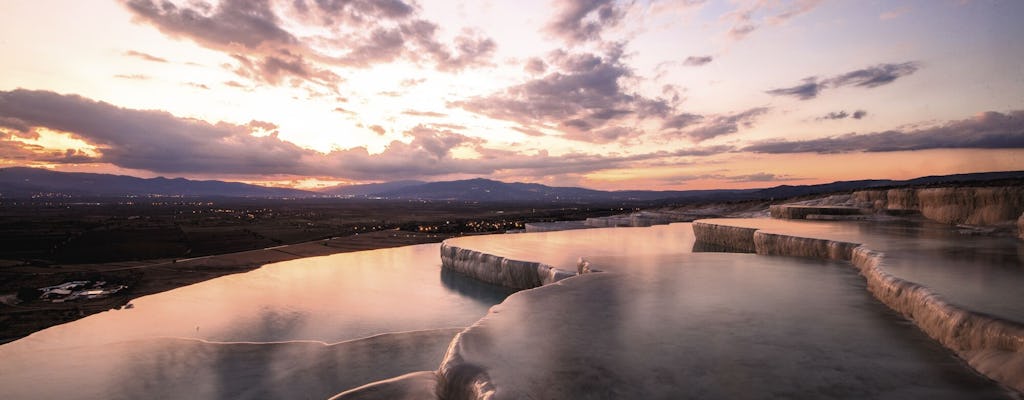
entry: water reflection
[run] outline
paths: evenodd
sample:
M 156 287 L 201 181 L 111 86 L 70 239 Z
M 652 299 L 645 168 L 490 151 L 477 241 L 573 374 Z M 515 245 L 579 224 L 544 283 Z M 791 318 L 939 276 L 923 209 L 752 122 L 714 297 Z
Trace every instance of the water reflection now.
M 440 274 L 440 280 L 443 286 L 449 290 L 460 294 L 477 301 L 484 305 L 489 306 L 499 303 L 504 300 L 507 296 L 515 292 L 515 290 L 495 285 L 488 284 L 451 270 L 442 267 Z
M 530 233 L 496 236 L 478 236 L 464 237 L 448 240 L 454 245 L 516 260 L 537 261 L 568 271 L 576 271 L 579 257 L 613 256 L 627 254 L 640 256 L 650 254 L 675 254 L 691 252 L 695 242 L 692 230 L 687 222 L 641 228 L 625 227 Z
M 288 261 L 271 265 L 247 273 L 228 276 L 134 300 L 135 308 L 101 313 L 0 346 L 0 399 L 51 398 L 74 392 L 77 398 L 239 398 L 290 397 L 296 393 L 320 393 L 316 397 L 327 397 L 355 386 L 415 371 L 435 369 L 455 332 L 473 323 L 510 293 L 506 290 L 441 272 L 438 244 L 431 244 Z
M 761 219 L 719 219 L 707 221 L 728 225 L 756 227 L 772 232 L 861 243 L 886 254 L 885 265 L 887 271 L 901 278 L 927 286 L 947 300 L 965 308 L 1017 321 L 1024 322 L 1024 279 L 1024 242 L 1012 237 L 999 237 L 966 233 L 958 228 L 927 221 L 861 222 L 805 221 Z
M 873 299 L 855 270 L 844 264 L 808 259 L 731 254 L 675 254 L 664 255 L 592 257 L 598 268 L 619 271 L 572 278 L 555 285 L 516 294 L 495 308 L 499 311 L 464 334 L 459 348 L 466 364 L 481 365 L 499 386 L 499 398 L 571 398 L 585 393 L 595 398 L 955 398 L 960 399 L 1007 398 L 1007 392 L 967 369 L 917 329 Z

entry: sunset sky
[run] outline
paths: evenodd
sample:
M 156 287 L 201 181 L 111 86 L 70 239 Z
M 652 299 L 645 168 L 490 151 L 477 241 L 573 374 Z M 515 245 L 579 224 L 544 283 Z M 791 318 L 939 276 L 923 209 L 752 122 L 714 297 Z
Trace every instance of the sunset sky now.
M 444 180 L 475 177 L 607 189 L 688 189 L 765 187 L 872 178 L 902 179 L 928 175 L 1024 169 L 1024 1 L 940 0 L 905 1 L 519 0 L 333 0 L 111 1 L 35 0 L 0 2 L 0 166 L 39 166 L 59 170 L 242 181 L 300 188 L 405 179 Z

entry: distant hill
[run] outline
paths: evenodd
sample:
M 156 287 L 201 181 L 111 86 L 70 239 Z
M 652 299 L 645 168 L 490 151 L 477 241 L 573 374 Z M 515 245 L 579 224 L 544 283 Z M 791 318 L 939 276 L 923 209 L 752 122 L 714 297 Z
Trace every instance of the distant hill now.
M 59 172 L 42 169 L 18 167 L 0 168 L 0 194 L 4 197 L 27 197 L 42 193 L 60 193 L 79 196 L 104 196 L 147 195 L 221 197 L 308 197 L 315 193 L 295 189 L 266 187 L 235 182 L 214 181 L 199 181 L 180 178 L 170 179 L 161 177 L 147 179 L 128 176 L 106 174 Z
M 1024 171 L 980 173 L 925 177 L 902 181 L 896 180 L 869 180 L 843 181 L 824 184 L 795 186 L 785 185 L 768 188 L 732 190 L 650 191 L 639 190 L 604 191 L 573 187 L 557 187 L 528 183 L 509 183 L 479 178 L 475 179 L 414 184 L 402 183 L 399 188 L 366 194 L 361 196 L 394 199 L 449 200 L 487 202 L 574 202 L 587 203 L 610 202 L 703 202 L 781 199 L 802 196 L 895 186 L 923 186 L 939 184 L 962 184 L 969 185 L 973 183 L 1006 180 L 1024 180 Z
M 427 182 L 412 180 L 397 181 L 380 183 L 351 185 L 341 185 L 320 189 L 316 192 L 326 195 L 337 196 L 350 196 L 365 197 L 380 193 L 398 190 L 412 186 L 421 185 Z
M 443 200 L 476 202 L 603 203 L 660 203 L 713 202 L 779 199 L 873 188 L 904 186 L 925 186 L 945 184 L 974 185 L 997 181 L 1024 184 L 1024 171 L 963 174 L 942 176 L 931 176 L 902 181 L 890 180 L 866 180 L 834 182 L 825 184 L 793 186 L 785 185 L 768 188 L 735 190 L 652 191 L 639 190 L 605 191 L 573 187 L 555 187 L 532 183 L 507 183 L 483 178 L 440 182 L 398 181 L 372 184 L 337 186 L 314 192 L 283 188 L 272 188 L 233 182 L 156 178 L 147 179 L 125 176 L 103 174 L 58 172 L 42 169 L 14 167 L 0 169 L 0 194 L 4 197 L 25 197 L 40 193 L 61 193 L 79 196 L 176 195 L 199 197 L 299 197 L 335 196 L 405 200 Z
M 378 193 L 379 197 L 406 199 L 481 201 L 482 202 L 549 202 L 598 200 L 606 198 L 608 192 L 572 187 L 552 187 L 539 184 L 521 183 L 507 183 L 486 179 L 475 179 L 426 183 L 394 190 Z

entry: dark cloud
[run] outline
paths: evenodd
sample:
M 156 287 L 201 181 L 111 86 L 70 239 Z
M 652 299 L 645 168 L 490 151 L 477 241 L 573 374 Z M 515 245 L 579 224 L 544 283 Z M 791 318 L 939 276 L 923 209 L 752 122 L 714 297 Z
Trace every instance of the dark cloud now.
M 383 135 L 387 132 L 386 131 L 382 126 L 378 125 L 372 125 L 367 128 L 379 135 Z
M 14 117 L 6 117 L 0 114 L 0 128 L 7 128 L 12 129 L 18 132 L 25 133 L 30 132 L 31 128 L 26 122 Z
M 621 45 L 614 45 L 604 54 L 555 52 L 550 55 L 548 61 L 554 70 L 542 76 L 487 96 L 474 98 L 451 104 L 476 113 L 499 119 L 514 121 L 528 127 L 538 124 L 549 124 L 558 126 L 566 129 L 566 138 L 575 140 L 604 143 L 614 138 L 632 137 L 636 131 L 627 129 L 607 129 L 631 126 L 624 121 L 667 117 L 672 111 L 672 106 L 667 100 L 649 98 L 630 92 L 620 84 L 621 80 L 633 77 L 633 71 L 624 63 Z
M 299 160 L 307 151 L 287 142 L 279 140 L 276 135 L 260 137 L 250 135 L 247 127 L 223 123 L 211 124 L 197 120 L 178 118 L 165 112 L 130 110 L 72 95 L 64 95 L 43 91 L 16 90 L 8 92 L 0 92 L 0 116 L 18 119 L 33 127 L 41 127 L 69 133 L 98 148 L 100 161 L 128 168 L 142 169 L 159 172 L 213 172 L 243 174 L 277 173 L 283 170 L 300 170 Z
M 470 31 L 463 32 L 454 39 L 453 50 L 433 39 L 438 26 L 431 24 L 431 28 L 423 33 L 417 33 L 413 35 L 416 44 L 434 62 L 438 70 L 452 72 L 461 70 L 469 67 L 490 65 L 490 58 L 497 47 L 495 42 L 491 39 Z
M 713 61 L 713 56 L 689 56 L 684 60 L 683 64 L 687 66 L 702 66 L 707 64 Z
M 160 57 L 155 56 L 145 53 L 137 51 L 131 50 L 132 51 L 127 51 L 123 53 L 123 55 L 142 59 L 148 61 L 161 63 L 165 63 L 169 62 L 168 60 Z
M 849 134 L 810 140 L 790 141 L 780 139 L 758 142 L 741 150 L 762 153 L 830 153 L 907 151 L 933 149 L 974 148 L 981 149 L 1024 148 L 1024 109 L 1008 113 L 990 112 L 983 113 L 973 118 L 948 122 L 940 126 L 918 129 L 905 132 L 894 130 L 864 134 Z
M 898 64 L 882 64 L 846 73 L 830 79 L 828 83 L 834 87 L 848 86 L 850 85 L 869 88 L 881 86 L 892 82 L 901 77 L 912 74 L 919 69 L 919 64 L 915 62 L 907 62 Z
M 95 162 L 161 173 L 239 175 L 285 175 L 318 176 L 363 180 L 425 178 L 459 174 L 487 175 L 501 173 L 540 177 L 555 174 L 585 173 L 675 157 L 703 155 L 725 150 L 720 148 L 688 149 L 674 153 L 665 151 L 625 156 L 572 153 L 553 156 L 544 151 L 533 154 L 524 154 L 504 149 L 489 148 L 484 140 L 463 135 L 443 127 L 419 126 L 405 133 L 410 142 L 393 141 L 380 153 L 370 154 L 365 146 L 323 153 L 299 147 L 278 137 L 276 125 L 262 121 L 252 121 L 244 125 L 216 123 L 177 117 L 165 112 L 127 109 L 74 95 L 63 95 L 46 91 L 14 90 L 0 93 L 0 120 L 8 129 L 41 127 L 67 133 L 95 147 L 98 156 L 93 157 L 81 152 L 54 151 L 0 140 L 0 151 L 11 159 L 57 162 Z M 455 158 L 451 153 L 458 147 L 470 147 L 482 157 L 474 159 Z
M 125 5 L 138 21 L 152 25 L 169 36 L 188 38 L 203 46 L 229 54 L 238 62 L 230 70 L 247 78 L 276 85 L 289 82 L 290 77 L 332 88 L 342 79 L 329 70 L 329 66 L 367 67 L 400 59 L 431 63 L 440 71 L 457 71 L 470 67 L 487 65 L 497 45 L 492 40 L 472 32 L 461 32 L 450 45 L 438 41 L 438 24 L 418 18 L 419 8 L 400 0 L 294 0 L 290 8 L 276 7 L 267 0 L 225 0 L 213 7 L 200 3 L 177 5 L 169 1 L 141 0 L 124 0 Z M 330 29 L 332 37 L 298 37 L 286 27 L 298 25 Z
M 741 175 L 727 175 L 718 173 L 698 174 L 682 174 L 663 177 L 661 180 L 670 183 L 685 182 L 697 180 L 725 180 L 733 182 L 770 182 L 785 181 L 800 180 L 800 178 L 794 178 L 787 175 L 778 175 L 770 173 L 760 173 Z
M 534 74 L 542 74 L 547 70 L 547 66 L 545 62 L 540 58 L 535 57 L 529 59 L 524 66 L 524 70 L 529 73 Z
M 661 154 L 667 157 L 678 157 L 701 156 L 708 156 L 731 152 L 735 150 L 734 146 L 722 145 L 716 146 L 687 148 L 671 152 L 665 152 Z
M 385 17 L 384 18 L 398 19 L 411 16 L 416 10 L 413 6 L 400 0 L 315 0 L 311 1 L 301 0 L 293 0 L 293 7 L 299 14 L 317 19 L 324 25 L 332 25 L 340 23 L 355 24 L 359 25 L 375 18 Z M 309 7 L 311 2 L 314 7 Z
M 17 161 L 22 164 L 31 163 L 85 164 L 92 163 L 97 163 L 98 160 L 86 153 L 76 149 L 59 150 L 47 149 L 41 146 L 13 140 L 6 140 L 0 139 L 0 159 L 11 161 Z
M 680 113 L 665 120 L 662 126 L 663 129 L 682 129 L 688 127 L 701 121 L 704 117 L 700 115 L 688 113 Z
M 779 96 L 780 95 L 797 97 L 802 100 L 808 100 L 816 97 L 824 87 L 824 83 L 819 83 L 816 78 L 812 77 L 804 79 L 802 84 L 791 87 L 774 89 L 766 91 L 767 94 Z
M 683 134 L 698 142 L 724 135 L 735 133 L 739 131 L 740 127 L 749 128 L 753 126 L 753 122 L 759 117 L 769 111 L 769 108 L 763 107 L 757 107 L 733 114 L 721 115 L 710 117 L 704 117 L 702 125 L 690 130 L 684 131 Z
M 340 77 L 324 68 L 314 66 L 308 58 L 311 51 L 302 44 L 298 38 L 283 28 L 281 19 L 276 15 L 269 0 L 224 0 L 214 8 L 207 5 L 180 6 L 168 1 L 158 3 L 152 0 L 127 0 L 124 5 L 135 14 L 137 20 L 152 25 L 169 36 L 188 38 L 203 46 L 227 53 L 239 63 L 231 68 L 236 74 L 257 81 L 278 85 L 293 77 L 331 87 L 340 81 Z
M 867 88 L 873 88 L 890 83 L 900 78 L 914 73 L 921 67 L 915 62 L 881 64 L 849 72 L 821 81 L 814 77 L 804 78 L 803 83 L 792 87 L 767 90 L 767 94 L 774 95 L 793 96 L 803 100 L 814 99 L 825 88 L 836 88 L 846 86 L 853 86 Z
M 403 33 L 401 28 L 389 28 L 381 27 L 370 31 L 368 35 L 361 37 L 354 35 L 346 40 L 358 44 L 349 48 L 347 54 L 341 57 L 338 61 L 342 64 L 350 66 L 367 67 L 374 64 L 393 61 L 404 54 L 406 43 L 405 35 L 411 33 L 407 32 Z M 434 29 L 430 29 L 430 35 L 433 35 Z
M 815 118 L 818 120 L 839 120 L 844 119 L 850 117 L 856 119 L 861 119 L 868 114 L 863 110 L 855 110 L 852 114 L 845 111 L 846 110 L 842 110 L 837 112 L 831 112 L 821 117 Z
M 337 107 L 333 110 L 336 112 L 338 112 L 344 114 L 354 115 L 356 113 L 354 112 L 341 107 Z
M 580 43 L 592 40 L 599 40 L 602 32 L 605 28 L 617 25 L 625 15 L 625 10 L 612 0 L 557 0 L 559 11 L 553 20 L 547 25 L 546 31 L 570 43 Z
M 280 50 L 277 54 L 261 57 L 256 57 L 240 54 L 231 55 L 238 61 L 238 65 L 233 69 L 236 74 L 257 81 L 278 85 L 292 77 L 306 80 L 330 87 L 342 80 L 338 75 L 328 70 L 315 67 L 302 57 L 285 50 Z
M 280 27 L 280 21 L 274 13 L 268 0 L 224 0 L 211 12 L 197 8 L 180 7 L 168 1 L 158 3 L 152 0 L 129 0 L 124 3 L 139 19 L 154 25 L 163 32 L 173 36 L 190 38 L 210 47 L 221 49 L 239 47 L 252 50 L 258 49 L 267 44 L 291 46 L 298 43 L 298 39 Z
M 570 126 L 564 130 L 563 138 L 572 140 L 596 143 L 609 143 L 638 137 L 643 134 L 643 131 L 632 127 L 620 126 L 612 126 L 595 129 L 584 122 L 585 129 L 574 129 Z

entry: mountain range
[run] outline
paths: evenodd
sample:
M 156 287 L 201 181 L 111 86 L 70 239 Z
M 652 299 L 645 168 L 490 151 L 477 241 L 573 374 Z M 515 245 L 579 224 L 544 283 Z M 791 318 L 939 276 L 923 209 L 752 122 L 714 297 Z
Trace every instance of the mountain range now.
M 228 182 L 212 180 L 192 180 L 181 178 L 142 178 L 119 175 L 88 173 L 60 172 L 43 169 L 19 167 L 0 168 L 0 196 L 7 198 L 29 197 L 34 195 L 59 193 L 67 195 L 87 197 L 112 197 L 132 195 L 150 195 L 200 197 L 306 197 L 316 193 L 295 189 L 266 187 L 235 182 Z
M 1024 171 L 978 173 L 925 177 L 908 180 L 864 180 L 835 182 L 826 184 L 793 186 L 785 185 L 761 189 L 662 191 L 637 190 L 605 191 L 573 187 L 555 187 L 532 183 L 508 183 L 481 178 L 441 182 L 403 181 L 357 185 L 344 185 L 325 188 L 315 192 L 295 189 L 267 187 L 235 182 L 190 180 L 182 178 L 142 178 L 106 174 L 59 172 L 43 169 L 12 167 L 0 169 L 0 198 L 21 198 L 44 194 L 56 194 L 85 197 L 114 197 L 132 195 L 182 196 L 189 197 L 257 197 L 270 198 L 299 197 L 304 198 L 327 197 L 410 200 L 497 202 L 594 203 L 739 201 L 761 199 L 778 199 L 879 187 L 935 185 L 946 183 L 967 184 L 999 180 L 1024 181 Z

